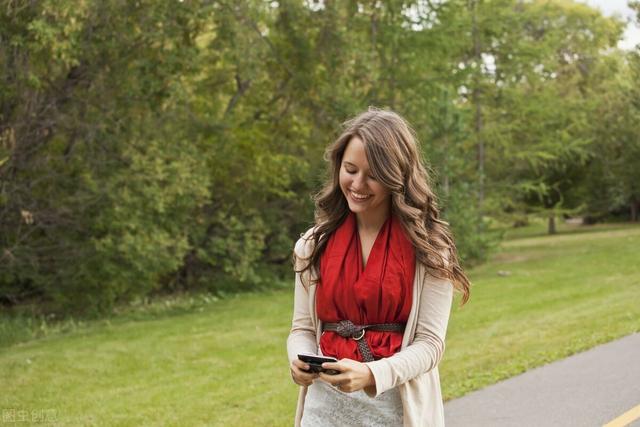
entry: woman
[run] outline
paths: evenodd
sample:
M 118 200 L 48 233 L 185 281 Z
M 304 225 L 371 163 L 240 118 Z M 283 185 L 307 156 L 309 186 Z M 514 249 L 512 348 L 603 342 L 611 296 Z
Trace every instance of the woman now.
M 444 426 L 444 414 L 437 366 L 443 355 L 445 335 L 455 287 L 463 293 L 463 304 L 468 300 L 470 284 L 459 264 L 456 249 L 446 222 L 441 220 L 425 167 L 421 163 L 417 141 L 411 128 L 399 115 L 391 111 L 372 108 L 345 123 L 345 130 L 327 150 L 325 158 L 329 163 L 329 175 L 325 187 L 316 195 L 316 225 L 305 233 L 295 245 L 294 258 L 296 272 L 293 322 L 287 345 L 291 373 L 294 383 L 301 384 L 295 426 L 363 425 L 370 426 Z M 336 374 L 306 372 L 310 366 L 297 358 L 301 352 L 336 357 L 337 363 L 323 363 L 322 368 L 340 371 Z

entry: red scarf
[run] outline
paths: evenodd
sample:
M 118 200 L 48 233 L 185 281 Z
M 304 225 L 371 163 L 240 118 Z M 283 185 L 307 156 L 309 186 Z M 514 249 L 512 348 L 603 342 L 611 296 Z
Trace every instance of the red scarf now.
M 412 244 L 406 235 L 401 223 L 393 215 L 389 216 L 379 231 L 365 266 L 363 269 L 362 252 L 355 214 L 351 212 L 329 239 L 320 261 L 320 281 L 316 295 L 316 306 L 318 318 L 324 322 L 338 322 L 342 320 L 350 320 L 355 324 L 393 323 L 406 322 L 411 308 L 413 283 L 415 268 L 415 252 Z M 339 336 L 338 332 L 326 331 L 321 335 L 320 344 L 322 354 L 340 359 L 347 358 L 359 361 L 363 361 L 355 340 Z M 376 360 L 393 355 L 400 350 L 403 332 L 366 331 L 365 337 Z

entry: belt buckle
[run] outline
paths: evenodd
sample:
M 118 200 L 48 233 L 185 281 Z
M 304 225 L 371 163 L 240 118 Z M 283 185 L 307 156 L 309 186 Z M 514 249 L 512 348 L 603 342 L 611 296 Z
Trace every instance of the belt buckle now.
M 361 332 L 360 336 L 356 338 L 357 337 L 351 337 L 355 340 L 358 341 L 362 339 L 364 337 L 365 333 L 365 329 L 363 328 L 361 331 Z

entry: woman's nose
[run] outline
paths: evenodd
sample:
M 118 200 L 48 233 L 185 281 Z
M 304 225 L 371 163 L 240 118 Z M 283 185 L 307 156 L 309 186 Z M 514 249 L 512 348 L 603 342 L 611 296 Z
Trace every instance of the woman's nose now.
M 354 190 L 360 190 L 364 189 L 365 185 L 365 179 L 364 175 L 360 174 L 359 174 L 354 178 L 353 185 Z

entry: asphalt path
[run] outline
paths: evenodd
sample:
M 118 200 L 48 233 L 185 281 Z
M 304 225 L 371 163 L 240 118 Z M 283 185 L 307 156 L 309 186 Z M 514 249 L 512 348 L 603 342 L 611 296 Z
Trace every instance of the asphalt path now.
M 640 333 L 635 333 L 618 340 L 595 347 L 589 350 L 540 367 L 445 403 L 446 427 L 508 427 L 595 426 L 620 427 L 625 426 L 640 427 Z

